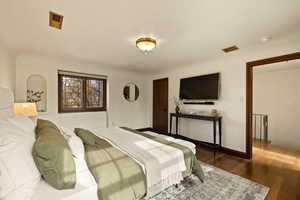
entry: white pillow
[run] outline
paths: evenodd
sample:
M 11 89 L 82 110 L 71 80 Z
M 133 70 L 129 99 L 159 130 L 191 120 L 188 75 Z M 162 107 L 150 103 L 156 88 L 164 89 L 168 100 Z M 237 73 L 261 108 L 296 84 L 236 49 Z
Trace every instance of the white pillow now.
M 15 126 L 7 121 L 0 121 L 0 128 L 1 132 L 0 137 L 0 169 L 1 173 L 0 178 L 0 199 L 11 200 L 29 200 L 37 183 L 39 182 L 40 178 L 40 174 L 38 170 L 35 165 L 32 155 L 32 148 L 35 140 L 29 137 L 19 128 Z
M 29 142 L 33 145 L 35 139 L 31 137 L 28 137 L 28 133 L 27 135 L 24 131 L 8 121 L 9 120 L 0 120 L 0 128 L 1 132 L 0 137 L 0 152 L 8 150 L 11 148 L 13 148 L 16 144 L 21 143 L 25 140 Z
M 12 180 L 11 182 L 11 177 L 9 176 L 8 169 L 7 170 L 6 166 L 2 160 L 0 160 L 0 197 L 3 197 L 7 195 L 10 191 L 14 190 L 14 185 Z
M 6 109 L 2 110 L 0 107 L 0 120 L 2 120 L 7 119 L 7 118 L 12 116 L 12 109 Z
M 73 136 L 77 136 L 70 128 L 62 127 L 60 127 L 61 131 L 61 132 L 65 138 L 68 138 Z
M 34 194 L 39 182 L 40 182 L 40 179 L 36 179 L 38 180 L 34 180 L 31 184 L 25 184 L 21 186 L 17 189 L 12 192 L 11 192 L 5 196 L 3 200 L 31 200 Z
M 36 127 L 35 123 L 31 119 L 26 116 L 22 115 L 18 115 L 14 117 L 8 119 L 8 121 L 21 129 L 29 136 L 33 138 L 35 138 L 35 127 Z
M 0 170 L 5 172 L 5 174 L 10 178 L 6 180 L 5 176 L 2 183 L 1 181 L 1 186 L 2 187 L 0 194 L 0 198 L 4 198 L 6 200 L 17 200 L 14 198 L 9 198 L 16 196 L 20 197 L 23 196 L 24 198 L 18 198 L 18 200 L 22 200 L 27 196 L 29 196 L 33 194 L 32 188 L 33 190 L 40 179 L 40 174 L 38 170 L 35 165 L 34 161 L 31 155 L 31 149 L 28 144 L 29 143 L 24 142 L 24 144 L 17 144 L 14 149 L 10 149 L 9 151 L 5 151 L 0 153 L 0 160 L 2 165 Z
M 72 153 L 74 157 L 79 158 L 77 159 L 84 160 L 85 158 L 85 152 L 82 140 L 71 130 L 67 128 L 61 127 L 61 132 L 64 136 L 66 139 L 70 147 Z

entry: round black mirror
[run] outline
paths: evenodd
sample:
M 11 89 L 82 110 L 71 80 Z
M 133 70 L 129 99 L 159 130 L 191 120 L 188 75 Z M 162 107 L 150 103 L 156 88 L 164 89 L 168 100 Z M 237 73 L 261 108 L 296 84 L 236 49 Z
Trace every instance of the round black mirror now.
M 126 84 L 123 90 L 123 95 L 126 100 L 130 102 L 133 102 L 137 100 L 139 96 L 139 89 L 136 84 L 132 83 L 127 83 L 129 84 Z

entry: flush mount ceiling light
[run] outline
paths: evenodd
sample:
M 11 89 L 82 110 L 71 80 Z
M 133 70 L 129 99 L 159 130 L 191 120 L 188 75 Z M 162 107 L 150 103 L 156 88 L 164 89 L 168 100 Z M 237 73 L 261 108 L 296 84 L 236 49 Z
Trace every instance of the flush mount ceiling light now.
M 137 40 L 136 41 L 136 47 L 142 51 L 142 52 L 146 53 L 150 52 L 155 48 L 156 48 L 157 43 L 155 39 L 150 38 L 146 37 L 148 38 L 140 38 Z

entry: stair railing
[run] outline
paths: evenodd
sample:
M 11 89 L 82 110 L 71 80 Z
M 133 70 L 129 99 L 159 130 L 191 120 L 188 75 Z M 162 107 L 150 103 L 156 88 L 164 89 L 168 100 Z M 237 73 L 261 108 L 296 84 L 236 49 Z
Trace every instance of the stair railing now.
M 268 143 L 269 139 L 268 138 L 268 115 L 264 114 L 253 114 L 253 138 L 256 139 L 260 140 L 261 142 Z

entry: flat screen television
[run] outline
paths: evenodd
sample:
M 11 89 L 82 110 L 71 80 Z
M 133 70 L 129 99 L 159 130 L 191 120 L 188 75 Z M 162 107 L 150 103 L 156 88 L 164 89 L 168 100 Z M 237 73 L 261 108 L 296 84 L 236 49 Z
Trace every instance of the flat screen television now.
M 180 80 L 180 99 L 183 100 L 216 100 L 219 98 L 220 80 L 220 73 L 213 73 L 215 74 L 211 74 L 199 76 L 194 77 L 184 78 Z

